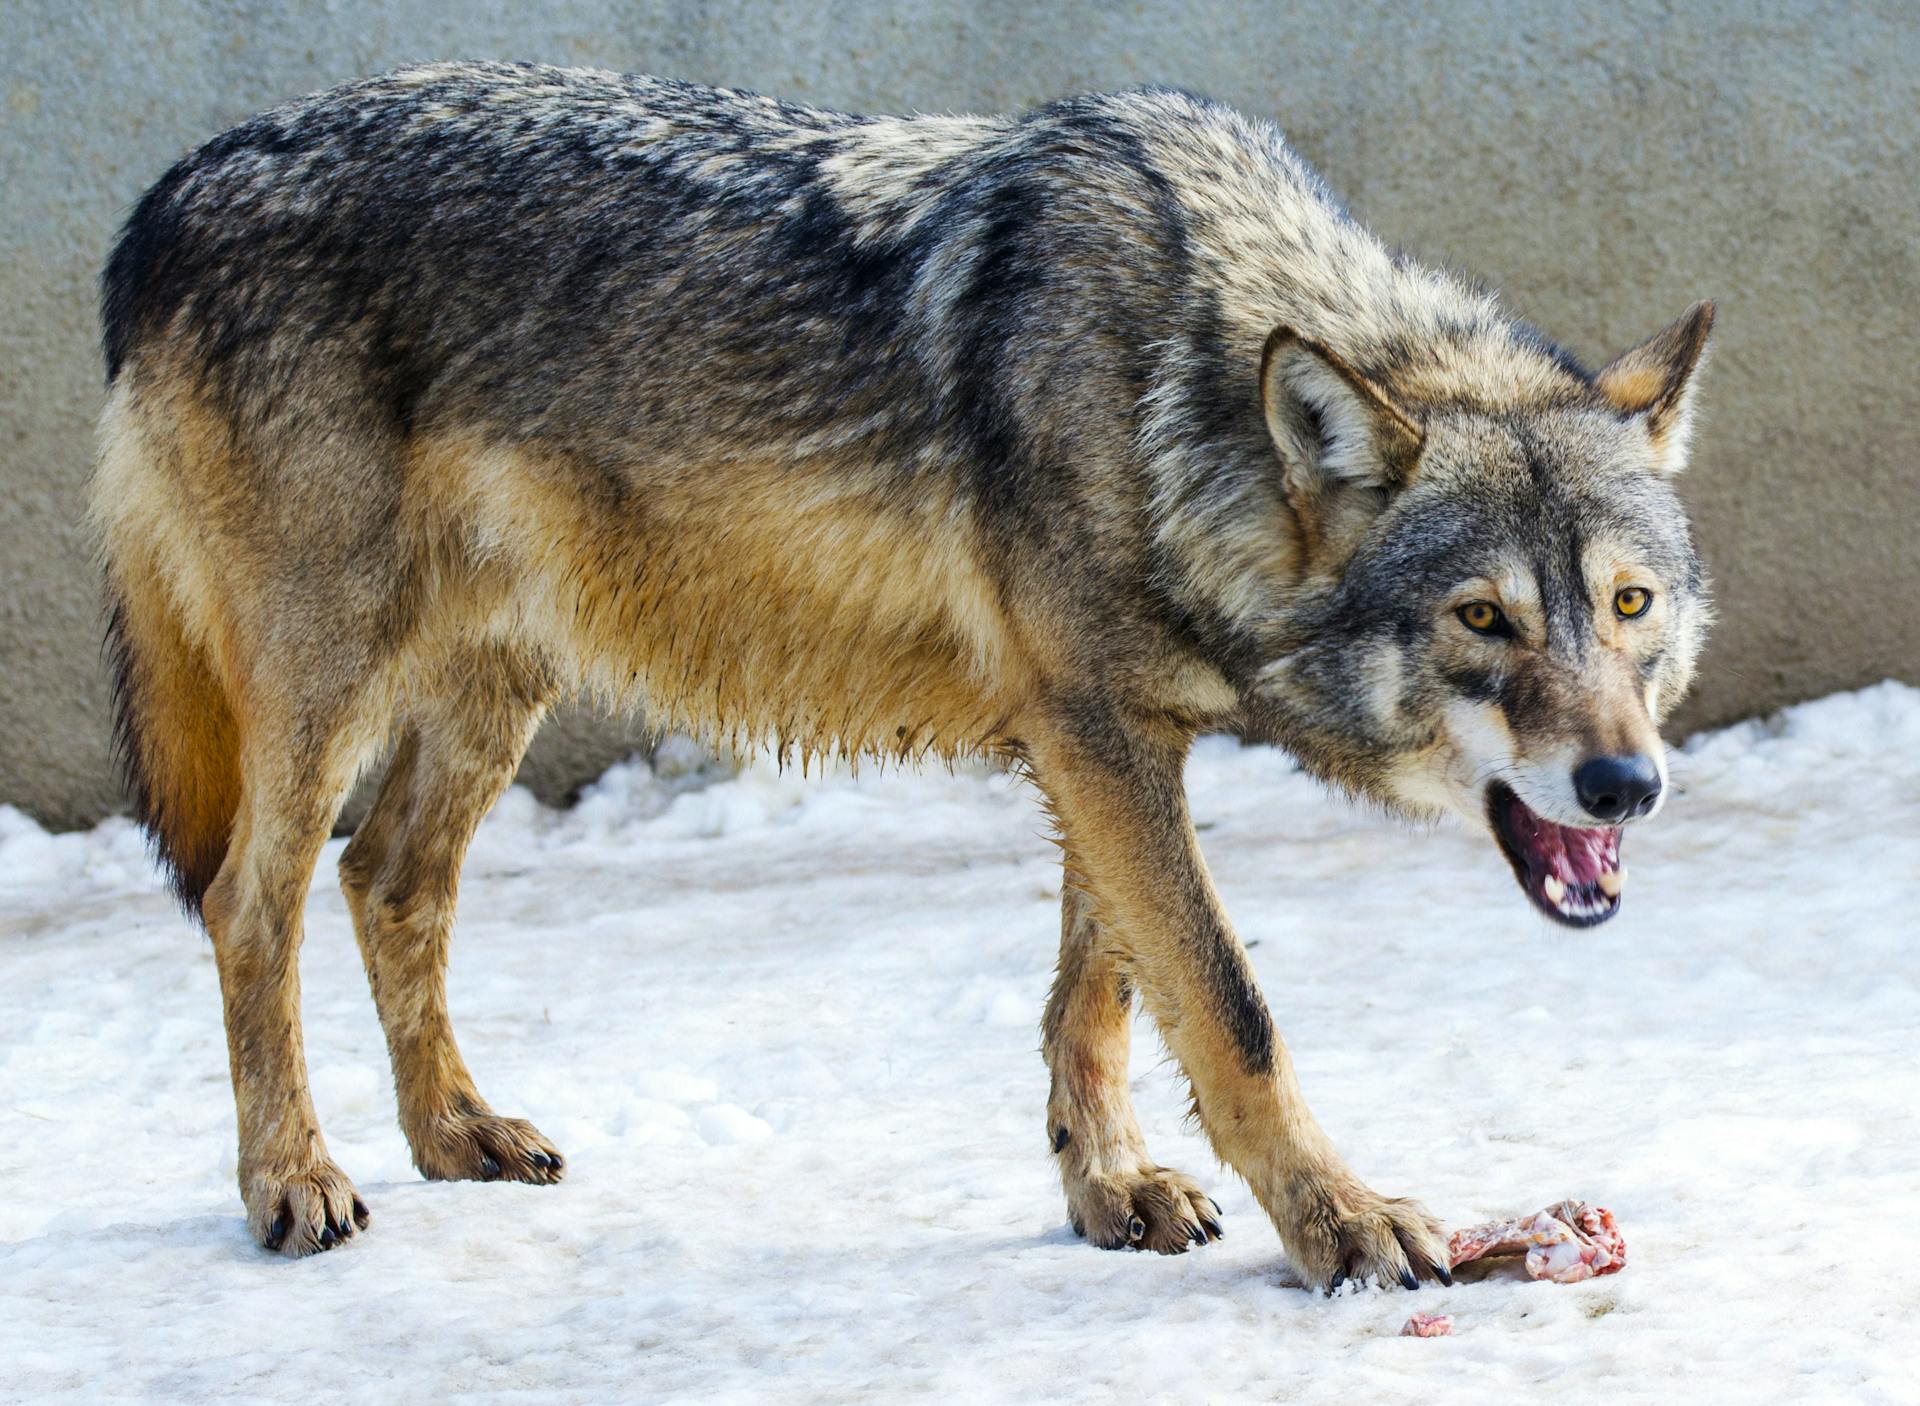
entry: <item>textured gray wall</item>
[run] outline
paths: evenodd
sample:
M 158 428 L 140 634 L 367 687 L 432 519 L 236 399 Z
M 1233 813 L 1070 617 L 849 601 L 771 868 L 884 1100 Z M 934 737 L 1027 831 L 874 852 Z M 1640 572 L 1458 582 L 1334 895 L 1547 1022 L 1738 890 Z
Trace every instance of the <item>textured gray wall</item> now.
M 990 0 L 937 16 L 929 4 L 870 0 L 530 0 L 145 4 L 7 0 L 0 23 L 0 465 L 0 795 L 59 825 L 85 822 L 114 806 L 93 591 L 77 519 L 100 390 L 94 282 L 113 229 L 143 188 L 190 146 L 280 98 L 411 61 L 453 57 L 517 58 L 665 73 L 861 110 L 1004 110 L 1077 91 L 1168 81 L 1280 118 L 1300 148 L 1389 241 L 1482 274 L 1521 312 L 1593 359 L 1626 347 L 1703 295 L 1722 305 L 1701 447 L 1686 487 L 1721 595 L 1722 619 L 1684 728 L 1893 675 L 1920 682 L 1920 268 L 1920 11 L 1910 1 L 1762 6 L 1735 0 L 1603 6 L 1534 0 L 1372 8 L 1335 0 L 1193 0 L 1165 6 Z M 528 768 L 549 796 L 635 742 L 577 718 L 548 728 Z

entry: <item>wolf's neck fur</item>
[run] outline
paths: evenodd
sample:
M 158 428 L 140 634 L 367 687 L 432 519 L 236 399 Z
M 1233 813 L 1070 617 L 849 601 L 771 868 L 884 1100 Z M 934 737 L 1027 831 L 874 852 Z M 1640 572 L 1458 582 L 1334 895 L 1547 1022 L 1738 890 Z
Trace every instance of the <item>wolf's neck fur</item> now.
M 1277 126 L 1174 91 L 1127 95 L 1117 110 L 1180 203 L 1192 290 L 1215 313 L 1211 326 L 1191 316 L 1174 319 L 1181 333 L 1161 348 L 1153 385 L 1144 399 L 1139 443 L 1147 451 L 1155 535 L 1185 570 L 1166 587 L 1234 672 L 1267 649 L 1302 569 L 1260 414 L 1257 372 L 1263 344 L 1276 327 L 1285 327 L 1328 348 L 1369 377 L 1415 416 L 1456 408 L 1492 410 L 1566 403 L 1589 393 L 1586 373 L 1538 333 L 1505 313 L 1494 297 L 1442 271 L 1397 256 L 1347 214 L 1329 188 L 1286 143 Z
M 1192 221 L 1189 238 L 1218 287 L 1232 352 L 1255 355 L 1274 326 L 1285 326 L 1329 348 L 1414 407 L 1465 403 L 1486 409 L 1560 399 L 1578 388 L 1580 378 L 1566 355 L 1502 309 L 1495 297 L 1447 273 L 1394 254 L 1348 214 L 1327 185 L 1286 143 L 1277 125 L 1177 93 L 1153 94 L 1165 120 L 1150 122 L 1149 148 L 1173 169 L 1206 171 L 1209 178 L 1176 184 Z

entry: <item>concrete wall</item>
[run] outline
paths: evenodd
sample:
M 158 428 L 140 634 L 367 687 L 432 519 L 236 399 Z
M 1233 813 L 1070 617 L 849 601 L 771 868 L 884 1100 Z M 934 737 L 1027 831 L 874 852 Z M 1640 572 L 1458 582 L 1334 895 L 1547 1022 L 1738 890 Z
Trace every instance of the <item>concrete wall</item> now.
M 77 521 L 101 387 L 94 307 L 95 275 L 114 227 L 143 188 L 188 147 L 280 98 L 411 61 L 451 57 L 519 58 L 660 72 L 856 109 L 1008 109 L 1076 91 L 1169 81 L 1275 116 L 1373 227 L 1416 253 L 1470 268 L 1505 290 L 1513 306 L 1592 358 L 1645 336 L 1699 295 L 1718 298 L 1722 314 L 1700 451 L 1686 487 L 1722 599 L 1722 620 L 1684 729 L 1892 675 L 1920 682 L 1920 213 L 1920 12 L 1908 1 L 1769 6 L 1734 0 L 1600 6 L 1544 0 L 1373 8 L 1336 0 L 1195 0 L 1165 5 L 997 0 L 945 10 L 912 0 L 555 0 L 98 3 L 8 0 L 0 22 L 0 599 L 0 796 L 56 824 L 82 824 L 114 806 L 94 597 Z M 557 794 L 638 738 L 574 719 L 542 736 L 528 775 Z

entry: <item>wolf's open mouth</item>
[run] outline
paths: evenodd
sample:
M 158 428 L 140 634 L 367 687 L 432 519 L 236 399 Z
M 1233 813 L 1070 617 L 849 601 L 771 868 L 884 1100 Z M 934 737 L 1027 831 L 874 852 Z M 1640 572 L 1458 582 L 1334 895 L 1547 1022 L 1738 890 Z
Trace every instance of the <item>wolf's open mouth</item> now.
M 1488 790 L 1488 811 L 1491 828 L 1524 891 L 1540 910 L 1563 924 L 1576 927 L 1592 926 L 1609 918 L 1620 908 L 1625 873 L 1620 861 L 1621 830 L 1617 827 L 1576 828 L 1559 825 L 1536 814 L 1506 785 L 1496 782 Z

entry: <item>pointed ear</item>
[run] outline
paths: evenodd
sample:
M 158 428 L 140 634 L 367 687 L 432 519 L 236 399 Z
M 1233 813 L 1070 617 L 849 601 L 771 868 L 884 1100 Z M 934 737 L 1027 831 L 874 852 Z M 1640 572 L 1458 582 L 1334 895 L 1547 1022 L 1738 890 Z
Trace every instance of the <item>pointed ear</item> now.
M 1267 337 L 1260 369 L 1260 391 L 1267 426 L 1284 465 L 1289 490 L 1313 497 L 1339 483 L 1393 490 L 1409 481 L 1424 445 L 1424 430 L 1412 414 L 1394 402 L 1387 392 L 1329 349 L 1280 326 Z
M 1598 373 L 1595 386 L 1615 408 L 1628 415 L 1643 417 L 1655 448 L 1657 469 L 1663 473 L 1676 473 L 1684 466 L 1690 433 L 1697 371 L 1703 358 L 1714 317 L 1714 304 L 1704 300 L 1648 341 L 1621 355 Z

